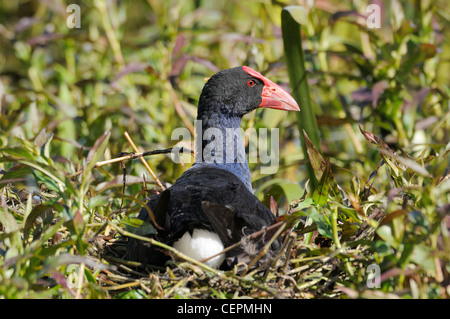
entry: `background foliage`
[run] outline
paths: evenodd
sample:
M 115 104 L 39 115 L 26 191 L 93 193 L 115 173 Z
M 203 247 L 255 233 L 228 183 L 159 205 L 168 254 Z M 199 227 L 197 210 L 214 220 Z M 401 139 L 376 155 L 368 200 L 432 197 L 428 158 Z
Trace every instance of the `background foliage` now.
M 450 15 L 446 1 L 377 1 L 382 10 L 381 29 L 369 29 L 364 18 L 369 1 L 215 1 L 185 0 L 109 1 L 103 0 L 77 1 L 81 9 L 81 28 L 67 28 L 67 3 L 56 0 L 42 1 L 0 1 L 0 238 L 0 296 L 4 298 L 156 298 L 191 298 L 272 297 L 305 298 L 322 297 L 449 298 L 450 245 L 449 188 L 449 82 L 450 45 L 448 34 Z M 271 195 L 292 231 L 286 236 L 286 251 L 266 274 L 252 272 L 245 275 L 212 273 L 194 264 L 183 264 L 154 273 L 120 261 L 122 230 L 157 187 L 140 160 L 126 161 L 126 188 L 120 163 L 94 168 L 94 163 L 134 150 L 123 136 L 126 131 L 142 151 L 172 147 L 179 141 L 170 137 L 176 127 L 192 128 L 197 101 L 206 77 L 221 69 L 247 64 L 289 89 L 281 29 L 281 10 L 288 5 L 301 5 L 304 9 L 304 22 L 301 28 L 309 88 L 319 128 L 320 152 L 308 143 L 309 158 L 303 154 L 295 115 L 273 110 L 257 111 L 244 118 L 243 129 L 280 127 L 280 168 L 274 176 L 261 174 L 262 163 L 250 163 L 255 194 L 269 206 Z M 145 158 L 163 183 L 173 183 L 190 164 L 175 164 L 167 154 Z M 380 266 L 380 287 L 370 289 L 369 265 Z M 319 185 L 312 191 L 308 188 L 306 163 L 310 161 Z

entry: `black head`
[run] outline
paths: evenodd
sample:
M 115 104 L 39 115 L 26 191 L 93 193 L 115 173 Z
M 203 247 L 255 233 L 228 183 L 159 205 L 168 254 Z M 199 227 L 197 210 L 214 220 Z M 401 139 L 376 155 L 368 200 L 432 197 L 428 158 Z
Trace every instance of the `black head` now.
M 200 97 L 198 111 L 198 119 L 215 114 L 222 114 L 226 116 L 237 117 L 241 118 L 242 116 L 259 107 L 266 107 L 287 110 L 300 110 L 294 99 L 283 89 L 251 68 L 245 66 L 243 67 L 236 67 L 224 70 L 215 74 L 208 80 L 203 89 Z

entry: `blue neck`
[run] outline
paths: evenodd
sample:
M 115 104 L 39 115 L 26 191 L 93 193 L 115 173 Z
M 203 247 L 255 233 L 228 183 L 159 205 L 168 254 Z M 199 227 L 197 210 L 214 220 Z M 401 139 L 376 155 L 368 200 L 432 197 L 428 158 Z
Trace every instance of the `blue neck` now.
M 214 114 L 210 116 L 204 116 L 196 121 L 195 156 L 195 162 L 193 167 L 199 167 L 208 166 L 227 170 L 236 175 L 245 184 L 249 191 L 253 192 L 251 183 L 250 172 L 240 129 L 241 117 L 227 117 L 222 114 Z

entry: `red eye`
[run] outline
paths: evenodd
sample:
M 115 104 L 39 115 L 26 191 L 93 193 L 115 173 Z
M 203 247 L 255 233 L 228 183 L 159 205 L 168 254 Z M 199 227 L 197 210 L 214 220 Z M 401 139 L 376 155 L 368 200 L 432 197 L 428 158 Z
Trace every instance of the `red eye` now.
M 249 80 L 247 83 L 248 86 L 251 87 L 255 86 L 256 82 L 253 80 Z

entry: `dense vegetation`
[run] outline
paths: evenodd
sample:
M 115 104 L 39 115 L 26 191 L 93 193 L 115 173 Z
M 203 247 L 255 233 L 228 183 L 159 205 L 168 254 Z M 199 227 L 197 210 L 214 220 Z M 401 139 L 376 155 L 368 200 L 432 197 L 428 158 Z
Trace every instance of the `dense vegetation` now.
M 301 22 L 302 41 L 310 95 L 318 129 L 303 135 L 302 112 L 297 115 L 273 110 L 259 110 L 244 118 L 243 129 L 280 128 L 280 164 L 275 174 L 262 174 L 263 162 L 250 163 L 255 194 L 275 212 L 282 214 L 284 249 L 267 271 L 251 270 L 243 274 L 211 270 L 198 263 L 178 261 L 163 269 L 152 269 L 122 260 L 127 235 L 138 236 L 154 230 L 149 224 L 136 229 L 135 214 L 160 187 L 139 158 L 99 166 L 98 162 L 135 152 L 125 132 L 141 151 L 163 150 L 174 146 L 180 141 L 171 135 L 175 128 L 193 128 L 198 98 L 206 78 L 219 70 L 238 65 L 248 65 L 294 92 L 297 84 L 289 83 L 285 52 L 282 31 L 282 8 L 296 1 L 208 1 L 192 0 L 104 1 L 76 1 L 80 7 L 81 28 L 69 28 L 72 12 L 64 1 L 1 1 L 0 5 L 0 298 L 318 298 L 448 298 L 450 294 L 449 135 L 450 119 L 450 46 L 448 34 L 450 15 L 446 1 L 377 1 L 381 6 L 381 29 L 367 27 L 366 20 L 368 1 L 300 1 L 303 7 L 288 12 Z M 161 183 L 173 183 L 190 164 L 188 155 L 183 156 L 185 163 L 175 164 L 169 153 L 144 157 Z

